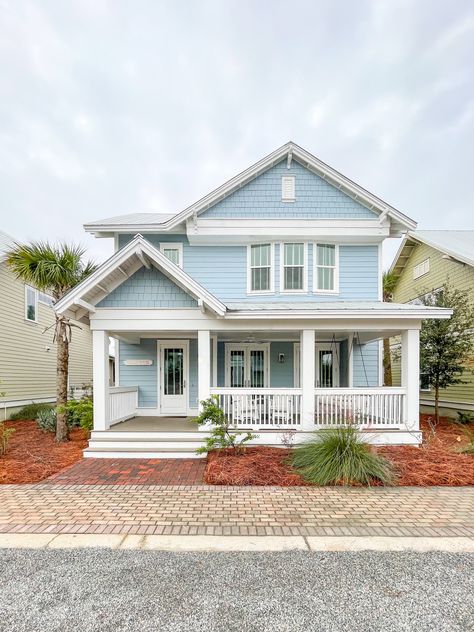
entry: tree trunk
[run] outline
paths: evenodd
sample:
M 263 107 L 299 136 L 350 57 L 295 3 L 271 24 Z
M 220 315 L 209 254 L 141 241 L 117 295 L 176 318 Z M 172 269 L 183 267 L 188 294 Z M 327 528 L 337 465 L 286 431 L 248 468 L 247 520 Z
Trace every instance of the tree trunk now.
M 383 341 L 383 351 L 384 381 L 384 386 L 392 386 L 392 367 L 391 362 L 390 343 L 390 339 L 386 338 Z
M 69 440 L 69 431 L 65 409 L 67 402 L 68 378 L 69 350 L 69 343 L 65 336 L 65 326 L 62 321 L 58 330 L 57 341 L 57 406 L 62 412 L 57 412 L 56 439 L 57 442 L 64 442 Z
M 435 419 L 437 425 L 439 422 L 439 384 L 435 384 Z

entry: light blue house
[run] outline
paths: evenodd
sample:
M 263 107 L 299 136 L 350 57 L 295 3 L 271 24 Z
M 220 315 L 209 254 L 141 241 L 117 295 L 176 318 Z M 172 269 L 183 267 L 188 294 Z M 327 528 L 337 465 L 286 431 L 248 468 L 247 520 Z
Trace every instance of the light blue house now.
M 115 254 L 57 304 L 57 311 L 69 317 L 90 322 L 94 340 L 94 429 L 86 456 L 191 456 L 207 430 L 192 425 L 187 418 L 197 414 L 200 401 L 216 394 L 226 414 L 236 427 L 258 431 L 256 443 L 280 445 L 283 434 L 294 429 L 296 442 L 312 431 L 338 423 L 357 423 L 378 443 L 419 443 L 418 412 L 419 330 L 423 317 L 449 318 L 449 310 L 437 310 L 415 305 L 382 303 L 381 245 L 385 238 L 397 236 L 416 226 L 415 222 L 293 143 L 288 143 L 181 212 L 131 214 L 92 222 L 84 228 L 97 237 L 114 238 Z M 396 334 L 402 339 L 402 387 L 383 387 L 381 340 Z M 108 336 L 117 338 L 116 387 L 108 386 Z

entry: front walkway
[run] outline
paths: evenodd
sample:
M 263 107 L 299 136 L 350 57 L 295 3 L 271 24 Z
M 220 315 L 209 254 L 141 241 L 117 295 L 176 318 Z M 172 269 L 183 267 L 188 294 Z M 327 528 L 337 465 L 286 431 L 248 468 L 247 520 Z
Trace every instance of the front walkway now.
M 0 532 L 45 533 L 79 533 L 249 535 L 355 536 L 474 536 L 474 488 L 286 488 L 185 486 L 135 485 L 67 485 L 44 483 L 35 485 L 0 485 Z

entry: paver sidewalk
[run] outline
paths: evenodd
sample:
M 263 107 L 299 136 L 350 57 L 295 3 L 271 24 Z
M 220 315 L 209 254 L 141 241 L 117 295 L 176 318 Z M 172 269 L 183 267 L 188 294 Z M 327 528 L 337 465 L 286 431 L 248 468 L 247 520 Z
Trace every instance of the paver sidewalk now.
M 474 536 L 474 488 L 312 488 L 177 486 L 145 485 L 52 485 L 47 483 L 35 485 L 0 485 L 0 532 L 47 533 L 80 533 L 250 535 L 357 536 Z

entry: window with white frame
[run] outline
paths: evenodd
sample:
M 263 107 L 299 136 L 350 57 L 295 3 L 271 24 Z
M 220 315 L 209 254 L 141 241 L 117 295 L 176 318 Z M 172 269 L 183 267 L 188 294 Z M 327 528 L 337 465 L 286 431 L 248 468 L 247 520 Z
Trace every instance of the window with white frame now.
M 315 263 L 314 288 L 316 292 L 331 293 L 336 293 L 338 290 L 338 247 L 333 244 L 315 244 Z
M 43 292 L 39 291 L 38 294 L 38 301 L 50 307 L 52 307 L 54 303 L 54 298 L 49 295 Z
M 248 249 L 248 291 L 252 293 L 260 293 L 273 292 L 273 244 L 259 244 L 257 245 L 250 245 Z
M 281 292 L 297 292 L 306 290 L 306 244 L 302 243 L 283 243 L 282 264 L 281 287 Z
M 38 293 L 36 289 L 26 285 L 25 288 L 25 320 L 32 322 L 37 322 L 38 308 Z
M 282 176 L 282 201 L 291 202 L 295 201 L 295 176 Z
M 430 269 L 430 260 L 428 257 L 427 259 L 421 262 L 413 267 L 413 279 L 416 279 L 428 273 Z
M 183 245 L 180 243 L 160 243 L 160 251 L 173 263 L 181 268 L 183 267 Z

